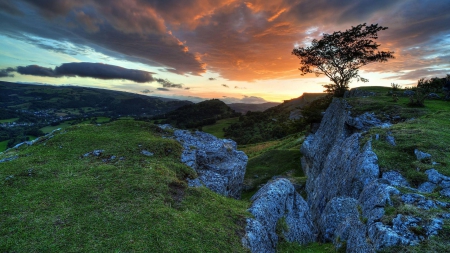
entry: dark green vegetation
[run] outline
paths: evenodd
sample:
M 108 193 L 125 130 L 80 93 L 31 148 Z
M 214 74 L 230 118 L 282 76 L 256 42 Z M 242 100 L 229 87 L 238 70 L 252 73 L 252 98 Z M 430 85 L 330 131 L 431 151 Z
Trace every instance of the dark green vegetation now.
M 297 133 L 279 140 L 248 145 L 239 146 L 239 148 L 247 154 L 249 159 L 244 180 L 244 184 L 246 185 L 246 190 L 243 194 L 243 199 L 249 199 L 259 188 L 270 180 L 275 176 L 282 176 L 288 178 L 294 183 L 304 183 L 305 181 L 304 175 L 301 166 L 300 157 L 301 159 L 300 147 L 304 139 L 304 133 Z
M 123 92 L 100 89 L 70 86 L 32 85 L 0 82 L 0 142 L 7 141 L 7 147 L 11 147 L 21 142 L 29 140 L 28 136 L 38 137 L 52 129 L 83 122 L 101 123 L 105 122 L 97 119 L 102 116 L 114 119 L 121 116 L 133 116 L 154 115 L 171 111 L 181 106 L 193 103 L 186 101 L 172 100 Z M 0 152 L 4 150 L 3 145 L 0 145 Z
M 235 103 L 228 104 L 229 107 L 237 112 L 243 113 L 244 114 L 248 112 L 249 111 L 255 112 L 264 111 L 272 107 L 274 107 L 280 104 L 281 103 L 271 102 L 265 102 L 267 103 L 257 104 Z
M 167 99 L 124 92 L 101 89 L 73 86 L 60 86 L 19 84 L 6 82 L 0 82 L 0 102 L 0 108 L 4 108 L 35 111 L 40 110 L 62 110 L 58 113 L 78 115 L 96 112 L 100 114 L 106 114 L 110 116 L 129 115 L 140 116 L 144 114 L 149 115 L 155 115 L 170 111 L 187 104 L 192 104 L 192 102 Z
M 301 97 L 287 101 L 275 107 L 270 108 L 263 112 L 249 112 L 239 118 L 239 122 L 231 125 L 225 129 L 225 137 L 230 138 L 241 144 L 250 144 L 279 139 L 284 137 L 305 130 L 312 122 L 320 121 L 321 117 L 320 113 L 326 109 L 330 100 L 320 100 L 324 103 L 312 102 L 318 98 L 323 97 L 324 93 L 304 93 Z M 301 116 L 305 112 L 308 117 Z
M 207 125 L 211 125 L 215 124 L 217 120 L 230 118 L 234 117 L 238 117 L 241 113 L 237 113 L 228 106 L 223 102 L 217 99 L 212 99 L 195 104 L 191 104 L 183 106 L 171 112 L 152 117 L 153 120 L 158 120 L 158 123 L 163 124 L 170 124 L 178 128 L 189 129 L 196 128 L 200 128 Z
M 239 121 L 239 118 L 238 117 L 234 118 L 231 118 L 219 120 L 215 123 L 216 124 L 204 126 L 202 127 L 202 131 L 209 133 L 219 138 L 224 138 L 225 132 L 224 134 L 224 129 L 233 124 Z
M 331 34 L 323 34 L 323 38 L 319 40 L 315 39 L 311 42 L 311 46 L 304 48 L 302 47 L 294 48 L 292 54 L 297 56 L 300 60 L 301 67 L 299 69 L 302 75 L 313 73 L 317 76 L 323 74 L 329 78 L 332 83 L 324 86 L 326 92 L 331 93 L 338 97 L 342 97 L 346 91 L 351 80 L 356 78 L 359 81 L 365 82 L 369 81 L 359 75 L 359 68 L 373 62 L 385 62 L 389 59 L 394 58 L 393 52 L 387 51 L 376 51 L 380 45 L 373 40 L 378 39 L 378 32 L 388 29 L 386 27 L 378 26 L 378 24 L 367 25 L 364 23 L 351 28 L 343 32 L 339 31 Z
M 53 137 L 27 148 L 12 150 L 0 155 L 0 159 L 17 155 L 18 159 L 0 164 L 0 250 L 7 252 L 244 252 L 240 240 L 243 231 L 248 203 L 220 196 L 205 188 L 187 188 L 184 178 L 196 176 L 194 171 L 180 162 L 181 146 L 174 140 L 162 138 L 166 133 L 149 123 L 132 121 L 118 121 L 102 125 L 78 125 L 67 128 Z M 94 150 L 105 150 L 100 156 L 82 156 Z M 140 154 L 143 149 L 156 154 L 151 157 Z

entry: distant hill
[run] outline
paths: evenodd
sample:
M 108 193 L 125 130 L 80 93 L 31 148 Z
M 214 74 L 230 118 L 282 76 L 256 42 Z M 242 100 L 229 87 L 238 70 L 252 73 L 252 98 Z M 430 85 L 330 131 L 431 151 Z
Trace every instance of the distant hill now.
M 260 111 L 264 111 L 272 107 L 279 105 L 281 103 L 273 102 L 266 102 L 268 103 L 256 104 L 238 103 L 234 103 L 228 104 L 228 106 L 237 112 L 243 113 L 244 114 L 248 112 L 249 111 L 256 112 Z
M 191 104 L 183 106 L 171 112 L 163 114 L 153 117 L 153 119 L 158 120 L 158 123 L 165 124 L 170 124 L 179 128 L 198 128 L 206 125 L 210 125 L 215 124 L 217 120 L 240 116 L 241 114 L 236 112 L 223 102 L 217 99 L 211 99 L 213 100 L 208 100 L 195 104 Z
M 241 144 L 249 144 L 278 139 L 300 131 L 304 129 L 307 123 L 300 121 L 300 109 L 310 105 L 319 98 L 323 97 L 327 94 L 321 93 L 305 93 L 298 98 L 284 101 L 283 103 L 268 109 L 263 112 L 249 112 L 239 118 L 239 122 L 233 124 L 224 130 L 226 138 L 230 138 Z M 326 108 L 327 104 L 326 103 L 316 107 L 319 111 L 324 107 Z
M 193 103 L 189 101 L 174 100 L 137 94 L 125 92 L 102 89 L 73 86 L 62 86 L 40 85 L 23 84 L 6 82 L 0 82 L 0 108 L 10 108 L 23 110 L 74 109 L 85 111 L 88 106 L 91 113 L 96 112 L 103 115 L 107 114 L 108 116 L 127 115 L 139 116 L 144 114 L 147 115 L 155 115 L 168 112 L 176 109 L 184 105 Z
M 136 117 L 151 116 L 172 111 L 182 106 L 192 104 L 193 102 L 162 98 L 111 90 L 71 86 L 36 85 L 5 82 L 0 82 L 0 152 L 21 142 L 32 139 L 57 128 L 80 123 L 100 123 L 126 116 Z

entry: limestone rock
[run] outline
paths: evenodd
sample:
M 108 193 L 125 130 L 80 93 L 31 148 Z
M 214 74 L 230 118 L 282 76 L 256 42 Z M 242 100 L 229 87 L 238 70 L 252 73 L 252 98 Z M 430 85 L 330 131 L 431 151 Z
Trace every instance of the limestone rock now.
M 400 191 L 393 187 L 388 185 L 388 181 L 383 179 L 375 181 L 366 187 L 360 195 L 359 201 L 362 211 L 362 216 L 366 219 L 368 224 L 371 224 L 375 222 L 380 220 L 384 214 L 384 209 L 387 204 L 392 206 L 391 195 L 399 195 Z
M 422 195 L 414 193 L 408 193 L 401 196 L 401 200 L 405 203 L 414 205 L 421 209 L 428 210 L 432 208 L 437 208 L 437 206 L 435 202 L 431 200 L 427 199 Z
M 240 198 L 243 186 L 243 181 L 246 169 L 248 158 L 243 151 L 237 151 L 237 145 L 234 141 L 225 139 L 219 139 L 210 134 L 198 131 L 192 133 L 186 130 L 174 130 L 175 139 L 179 141 L 183 146 L 181 161 L 195 170 L 199 176 L 201 183 L 213 191 L 225 196 L 229 196 L 237 199 Z
M 417 160 L 421 161 L 429 159 L 431 159 L 431 155 L 427 153 L 421 151 L 417 149 L 415 149 L 414 152 L 416 156 Z
M 387 128 L 391 126 L 391 124 L 387 122 L 383 122 L 377 118 L 375 117 L 374 113 L 365 112 L 365 113 L 356 117 L 350 117 L 347 122 L 347 124 L 355 128 L 360 131 L 366 131 L 373 127 L 380 127 Z
M 392 146 L 396 146 L 395 138 L 393 137 L 392 133 L 388 132 L 388 135 L 386 137 L 386 141 Z
M 427 193 L 432 193 L 437 186 L 437 185 L 431 182 L 425 182 L 420 185 L 419 185 L 418 189 L 420 192 Z
M 382 178 L 388 180 L 391 185 L 396 186 L 401 186 L 408 187 L 410 186 L 406 179 L 398 172 L 396 171 L 387 171 L 382 174 Z
M 335 231 L 346 219 L 357 218 L 359 215 L 357 207 L 357 201 L 353 198 L 336 197 L 329 201 L 323 212 L 318 224 L 319 224 L 319 230 L 322 231 L 322 240 L 327 241 L 332 241 L 335 235 Z M 341 229 L 341 240 L 347 240 L 349 232 L 345 230 Z
M 249 212 L 253 214 L 254 218 L 247 219 L 246 235 L 243 239 L 243 244 L 253 252 L 275 252 L 279 237 L 276 232 L 277 223 L 284 219 L 288 230 L 282 231 L 284 238 L 288 241 L 304 244 L 312 242 L 316 239 L 316 231 L 312 223 L 311 216 L 307 203 L 303 199 L 295 190 L 293 185 L 286 179 L 281 178 L 270 182 L 262 187 L 251 199 L 252 203 Z

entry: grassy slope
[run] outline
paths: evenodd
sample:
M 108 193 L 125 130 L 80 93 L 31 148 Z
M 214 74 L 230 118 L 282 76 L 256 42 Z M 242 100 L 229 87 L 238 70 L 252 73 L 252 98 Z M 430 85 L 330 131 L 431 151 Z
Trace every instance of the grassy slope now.
M 0 123 L 9 123 L 17 121 L 19 118 L 9 118 L 11 119 L 6 119 L 0 120 Z
M 162 138 L 157 128 L 148 123 L 131 121 L 119 121 L 101 126 L 89 125 L 79 125 L 68 128 L 62 133 L 40 144 L 3 154 L 1 158 L 18 154 L 20 159 L 0 164 L 0 250 L 12 252 L 212 252 L 240 252 L 244 251 L 240 244 L 240 238 L 243 227 L 242 223 L 249 202 L 234 200 L 220 196 L 204 188 L 187 188 L 184 180 L 185 176 L 195 177 L 195 172 L 179 162 L 181 146 L 173 140 Z M 100 157 L 83 157 L 83 154 L 97 149 L 106 150 Z M 139 153 L 143 148 L 156 154 L 152 158 Z M 101 159 L 108 159 L 113 155 L 117 156 L 114 160 L 105 162 Z M 124 161 L 117 158 L 124 157 Z
M 240 118 L 236 117 L 235 118 L 231 118 L 219 120 L 214 124 L 212 125 L 203 126 L 202 129 L 203 132 L 209 133 L 219 138 L 224 138 L 224 133 L 223 129 L 234 123 L 238 122 Z
M 424 108 L 412 108 L 407 106 L 409 99 L 405 97 L 400 97 L 398 102 L 394 102 L 391 96 L 386 95 L 390 88 L 366 87 L 364 89 L 377 92 L 377 96 L 372 97 L 347 99 L 353 107 L 354 114 L 359 114 L 365 111 L 373 111 L 380 118 L 384 119 L 388 116 L 400 116 L 402 120 L 388 129 L 375 128 L 366 133 L 364 142 L 377 134 L 381 136 L 379 140 L 372 139 L 372 146 L 379 159 L 379 166 L 382 171 L 396 170 L 403 174 L 413 186 L 417 187 L 421 183 L 428 180 L 424 171 L 428 169 L 433 168 L 450 177 L 450 127 L 450 103 L 446 101 L 426 100 Z M 437 235 L 415 247 L 405 246 L 386 249 L 382 252 L 448 252 L 448 246 L 450 242 L 450 224 L 449 220 L 444 220 L 444 227 Z M 426 218 L 433 217 L 437 214 L 449 211 L 439 209 L 425 210 L 419 209 L 411 205 L 403 205 L 398 201 L 394 201 L 394 208 L 385 209 L 387 216 L 382 219 L 387 223 L 399 213 Z M 414 152 L 415 148 L 432 155 L 431 161 L 423 162 L 417 161 Z M 448 198 L 440 196 L 438 188 L 432 194 L 424 194 L 430 198 L 448 203 Z M 389 131 L 395 137 L 396 146 L 389 145 L 385 140 Z
M 372 141 L 373 147 L 379 158 L 379 164 L 382 170 L 397 170 L 402 173 L 416 186 L 427 179 L 423 172 L 431 167 L 446 175 L 450 175 L 450 127 L 450 103 L 445 101 L 431 100 L 425 100 L 425 108 L 416 108 L 407 106 L 409 99 L 401 96 L 398 102 L 394 102 L 392 97 L 386 95 L 389 90 L 388 88 L 382 89 L 378 88 L 378 95 L 373 97 L 359 98 L 353 98 L 348 100 L 352 106 L 355 114 L 359 114 L 365 111 L 373 111 L 380 118 L 385 120 L 387 116 L 400 116 L 402 120 L 388 129 L 373 128 L 366 135 L 366 140 L 376 134 L 380 134 L 380 139 Z M 439 164 L 426 163 L 417 161 L 414 152 L 415 148 L 432 155 L 432 161 L 437 162 Z M 389 131 L 394 136 L 397 145 L 394 147 L 388 144 L 385 139 Z
M 250 186 L 248 191 L 243 193 L 243 198 L 248 199 L 258 190 L 260 186 L 264 184 L 275 176 L 288 176 L 294 183 L 299 178 L 304 177 L 300 161 L 301 155 L 299 149 L 303 139 L 303 133 L 295 134 L 279 140 L 255 144 L 239 146 L 249 157 L 244 183 L 245 185 Z

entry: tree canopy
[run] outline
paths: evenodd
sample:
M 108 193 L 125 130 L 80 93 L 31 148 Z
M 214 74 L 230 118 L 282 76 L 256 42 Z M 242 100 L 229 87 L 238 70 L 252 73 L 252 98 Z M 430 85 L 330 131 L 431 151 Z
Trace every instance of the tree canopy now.
M 335 96 L 342 96 L 347 89 L 351 79 L 355 78 L 359 81 L 365 82 L 369 81 L 359 75 L 359 68 L 373 62 L 385 62 L 389 59 L 394 57 L 393 52 L 387 51 L 377 51 L 379 45 L 374 40 L 378 39 L 378 32 L 389 28 L 376 24 L 368 25 L 364 23 L 351 28 L 343 32 L 339 31 L 329 34 L 323 34 L 323 38 L 319 40 L 314 39 L 309 47 L 302 47 L 294 48 L 292 54 L 296 55 L 300 60 L 301 67 L 299 69 L 302 75 L 313 73 L 317 76 L 323 74 L 331 80 L 333 84 L 324 85 L 327 92 L 334 93 Z

